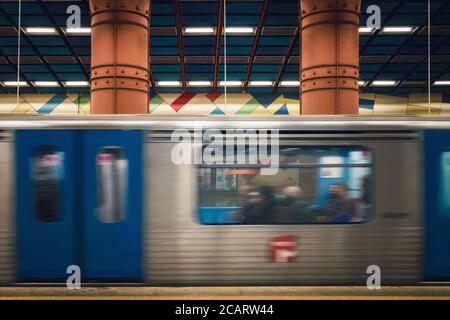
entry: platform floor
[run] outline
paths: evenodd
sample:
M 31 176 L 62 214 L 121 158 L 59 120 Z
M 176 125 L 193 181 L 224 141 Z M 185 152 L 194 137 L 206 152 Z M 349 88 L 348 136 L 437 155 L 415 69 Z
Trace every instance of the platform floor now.
M 381 299 L 422 300 L 434 299 L 445 300 L 450 300 L 450 286 L 411 286 L 405 287 L 395 286 L 383 287 L 379 290 L 370 290 L 365 287 L 344 286 L 323 286 L 313 287 L 309 286 L 281 287 L 166 287 L 86 287 L 76 290 L 71 290 L 61 287 L 23 287 L 0 287 L 0 300 L 29 299 L 118 299 L 128 300 L 128 299 L 161 300 L 200 300 L 204 299 L 213 300 L 265 300 L 328 300 L 332 299 L 349 300 L 377 300 Z

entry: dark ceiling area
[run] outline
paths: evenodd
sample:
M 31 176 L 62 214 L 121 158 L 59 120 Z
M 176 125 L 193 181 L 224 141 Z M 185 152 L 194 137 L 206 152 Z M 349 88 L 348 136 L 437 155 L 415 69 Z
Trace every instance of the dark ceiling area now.
M 298 0 L 268 0 L 226 1 L 226 14 L 224 18 L 220 18 L 222 0 L 152 0 L 151 16 L 150 51 L 152 90 L 159 92 L 198 92 L 223 91 L 224 65 L 226 59 L 227 81 L 237 81 L 236 85 L 227 87 L 228 92 L 298 92 L 300 50 L 299 45 Z M 428 5 L 426 0 L 415 0 L 369 1 L 363 0 L 360 26 L 365 27 L 368 16 L 365 8 L 376 3 L 382 10 L 382 27 L 411 27 L 408 32 L 387 32 L 381 29 L 360 33 L 360 47 L 361 91 L 402 95 L 414 92 L 427 92 L 428 76 Z M 90 34 L 69 34 L 66 29 L 67 7 L 71 5 L 80 5 L 82 16 L 82 27 L 89 27 L 88 1 L 54 1 L 35 0 L 22 2 L 22 26 L 20 68 L 21 81 L 26 82 L 21 92 L 89 92 L 89 87 L 77 86 L 69 81 L 85 81 L 89 80 L 90 60 Z M 450 0 L 432 0 L 430 13 L 431 19 L 431 83 L 433 92 L 450 92 L 450 84 L 437 85 L 436 81 L 450 80 Z M 4 81 L 15 81 L 17 76 L 17 51 L 18 1 L 1 0 L 0 6 L 0 91 L 14 93 L 16 88 L 5 85 Z M 43 34 L 26 32 L 29 27 L 54 27 L 54 34 Z M 201 34 L 190 33 L 185 28 L 208 27 L 212 32 Z M 233 33 L 231 27 L 250 27 L 250 32 Z M 35 81 L 47 81 L 56 82 L 55 86 L 37 85 Z M 395 83 L 375 86 L 376 82 L 382 80 L 392 81 Z M 225 20 L 229 32 L 218 32 Z

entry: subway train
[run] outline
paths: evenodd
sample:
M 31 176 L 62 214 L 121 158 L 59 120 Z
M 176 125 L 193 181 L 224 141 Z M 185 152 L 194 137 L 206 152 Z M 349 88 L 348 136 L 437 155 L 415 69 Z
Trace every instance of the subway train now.
M 336 116 L 280 118 L 194 117 L 161 118 L 149 116 L 122 115 L 118 116 L 1 116 L 0 122 L 0 282 L 4 285 L 23 283 L 65 283 L 74 267 L 78 265 L 83 283 L 143 283 L 149 285 L 365 285 L 373 267 L 380 272 L 381 284 L 416 284 L 426 282 L 444 282 L 450 280 L 450 118 Z

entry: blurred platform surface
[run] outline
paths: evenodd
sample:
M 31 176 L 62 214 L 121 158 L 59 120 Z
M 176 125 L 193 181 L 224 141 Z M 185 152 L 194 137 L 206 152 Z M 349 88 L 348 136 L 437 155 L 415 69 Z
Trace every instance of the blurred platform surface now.
M 293 286 L 289 287 L 283 286 L 222 287 L 154 287 L 146 286 L 118 287 L 97 287 L 87 286 L 77 290 L 70 290 L 64 287 L 37 286 L 0 287 L 0 299 L 101 299 L 122 299 L 127 300 L 131 299 L 166 300 L 214 300 L 218 299 L 225 300 L 329 300 L 333 299 L 346 300 L 399 299 L 404 300 L 421 299 L 429 299 L 450 300 L 450 285 L 427 285 L 425 286 L 387 286 L 377 290 L 370 290 L 365 287 L 347 286 Z

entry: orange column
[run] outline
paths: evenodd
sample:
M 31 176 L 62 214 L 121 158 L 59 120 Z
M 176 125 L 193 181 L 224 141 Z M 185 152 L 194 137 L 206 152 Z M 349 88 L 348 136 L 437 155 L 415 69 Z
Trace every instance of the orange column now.
M 149 96 L 149 20 L 150 0 L 136 0 L 132 1 L 118 0 L 90 0 L 91 24 L 91 114 L 148 114 Z
M 321 114 L 358 114 L 359 96 L 359 24 L 360 0 L 300 0 L 301 36 L 301 113 L 306 115 Z

